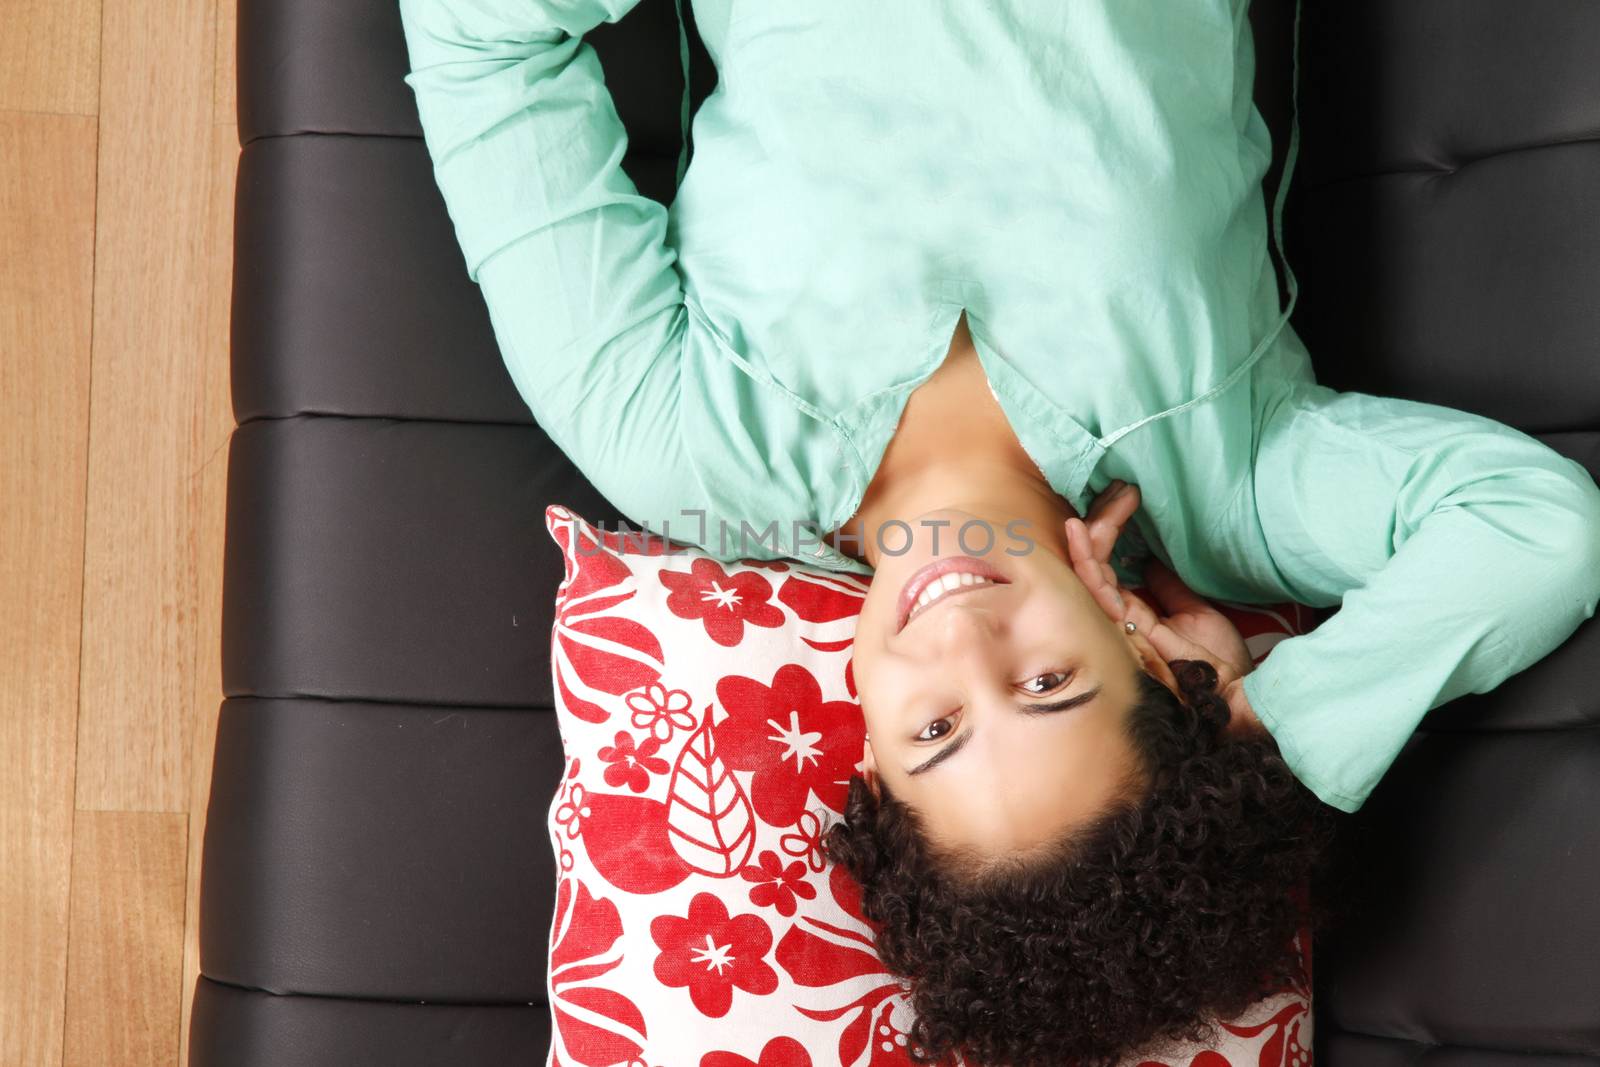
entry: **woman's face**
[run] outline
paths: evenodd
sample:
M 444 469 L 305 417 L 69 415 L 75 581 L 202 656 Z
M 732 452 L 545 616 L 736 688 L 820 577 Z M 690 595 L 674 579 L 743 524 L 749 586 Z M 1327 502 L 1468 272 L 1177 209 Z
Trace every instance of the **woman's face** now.
M 949 519 L 934 554 L 933 527 L 914 524 L 910 549 L 879 560 L 858 622 L 853 668 L 869 738 L 864 766 L 919 814 L 934 843 L 993 856 L 1041 844 L 1098 813 L 1140 774 L 1123 724 L 1137 696 L 1137 673 L 1144 668 L 1174 687 L 1171 672 L 1140 635 L 1129 635 L 1094 602 L 1066 560 L 1062 537 L 1034 538 L 1025 554 L 1006 554 L 1022 545 L 1002 537 L 982 556 L 964 556 L 950 532 L 974 516 L 950 508 L 922 518 Z M 941 579 L 923 568 L 932 563 L 956 569 L 959 584 L 906 613 L 905 589 L 941 589 Z

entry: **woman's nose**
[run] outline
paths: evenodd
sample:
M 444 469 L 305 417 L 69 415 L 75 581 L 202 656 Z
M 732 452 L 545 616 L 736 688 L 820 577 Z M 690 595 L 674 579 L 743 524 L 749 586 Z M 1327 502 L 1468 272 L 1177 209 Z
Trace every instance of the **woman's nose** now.
M 990 608 L 951 603 L 945 606 L 935 628 L 934 650 L 940 658 L 955 659 L 975 658 L 980 660 L 989 657 L 1001 622 Z

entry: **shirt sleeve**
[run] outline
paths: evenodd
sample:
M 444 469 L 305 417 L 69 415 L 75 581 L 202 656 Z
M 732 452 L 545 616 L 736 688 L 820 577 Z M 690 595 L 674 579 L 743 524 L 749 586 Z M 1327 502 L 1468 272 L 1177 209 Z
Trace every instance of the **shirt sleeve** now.
M 1243 683 L 1246 696 L 1297 777 L 1328 804 L 1345 811 L 1357 811 L 1428 711 L 1465 693 L 1484 693 L 1554 650 L 1594 611 L 1600 598 L 1600 490 L 1582 466 L 1505 424 L 1448 407 L 1295 383 L 1264 414 L 1251 482 L 1257 527 L 1287 594 L 1306 604 L 1340 607 L 1313 632 L 1281 641 Z
M 537 422 L 597 488 L 628 517 L 647 525 L 680 504 L 671 492 L 686 463 L 680 427 L 680 372 L 689 325 L 675 253 L 666 240 L 668 215 L 662 203 L 641 194 L 621 166 L 627 139 L 593 46 L 581 38 L 601 22 L 619 20 L 638 0 L 402 0 L 400 8 L 412 68 L 405 81 L 414 90 L 424 136 L 471 278 L 480 286 L 504 362 Z

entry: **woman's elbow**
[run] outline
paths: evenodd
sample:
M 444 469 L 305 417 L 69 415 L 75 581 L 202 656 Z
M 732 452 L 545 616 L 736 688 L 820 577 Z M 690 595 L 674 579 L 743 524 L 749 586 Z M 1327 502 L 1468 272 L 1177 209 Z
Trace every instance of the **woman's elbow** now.
M 1586 470 L 1575 462 L 1567 461 L 1559 489 L 1555 490 L 1559 507 L 1554 509 L 1546 533 L 1561 571 L 1567 576 L 1560 592 L 1584 618 L 1592 616 L 1600 599 L 1600 487 Z

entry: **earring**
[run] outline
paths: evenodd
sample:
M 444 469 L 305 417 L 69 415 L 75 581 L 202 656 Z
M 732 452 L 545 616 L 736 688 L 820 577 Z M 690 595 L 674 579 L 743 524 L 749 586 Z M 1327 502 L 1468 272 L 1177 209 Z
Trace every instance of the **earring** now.
M 1124 627 L 1125 631 L 1129 634 L 1135 633 L 1137 628 L 1136 623 L 1130 620 L 1130 621 L 1125 622 Z

